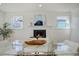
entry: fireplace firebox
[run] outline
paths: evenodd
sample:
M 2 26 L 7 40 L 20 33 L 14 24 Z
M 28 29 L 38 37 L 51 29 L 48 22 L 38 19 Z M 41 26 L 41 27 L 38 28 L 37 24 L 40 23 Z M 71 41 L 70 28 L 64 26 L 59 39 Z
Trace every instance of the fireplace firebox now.
M 35 38 L 36 37 L 39 35 L 39 37 L 44 38 L 46 38 L 46 30 L 34 30 L 33 34 Z

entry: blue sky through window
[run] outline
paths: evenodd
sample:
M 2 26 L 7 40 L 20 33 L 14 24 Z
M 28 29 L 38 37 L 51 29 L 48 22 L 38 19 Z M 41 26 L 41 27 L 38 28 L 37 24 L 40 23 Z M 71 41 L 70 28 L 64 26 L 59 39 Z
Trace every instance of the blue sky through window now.
M 63 29 L 66 28 L 66 24 L 65 20 L 58 20 L 57 26 L 59 29 Z
M 60 29 L 69 29 L 70 27 L 69 17 L 65 16 L 61 16 L 57 17 L 57 28 Z

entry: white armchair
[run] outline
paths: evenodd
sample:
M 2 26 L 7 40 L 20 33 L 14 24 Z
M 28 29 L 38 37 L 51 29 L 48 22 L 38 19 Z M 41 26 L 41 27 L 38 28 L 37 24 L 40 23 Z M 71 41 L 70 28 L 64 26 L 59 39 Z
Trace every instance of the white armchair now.
M 70 40 L 65 40 L 64 42 L 60 43 L 60 46 L 57 46 L 57 49 L 55 49 L 55 53 L 58 55 L 75 55 L 77 52 L 78 47 L 79 49 L 79 44 Z
M 13 47 L 17 52 L 22 51 L 23 51 L 23 43 L 19 40 L 15 40 L 13 43 Z
M 20 52 L 23 52 L 23 47 L 24 49 L 23 44 L 20 40 L 15 40 L 14 42 L 13 40 L 12 47 L 12 48 L 6 51 L 5 54 L 10 55 L 16 55 Z

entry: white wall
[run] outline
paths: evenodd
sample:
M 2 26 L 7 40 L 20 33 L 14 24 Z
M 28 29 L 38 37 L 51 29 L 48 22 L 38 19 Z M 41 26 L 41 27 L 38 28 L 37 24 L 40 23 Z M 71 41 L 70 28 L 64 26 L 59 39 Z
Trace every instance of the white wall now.
M 4 15 L 5 17 L 4 12 L 0 11 L 0 26 L 1 28 L 4 21 Z
M 31 23 L 34 19 L 35 15 L 36 15 L 40 14 L 45 16 L 46 17 L 45 21 L 46 19 L 46 27 L 45 27 L 47 30 L 47 35 L 50 39 L 48 40 L 61 41 L 65 39 L 69 39 L 70 34 L 70 30 L 62 30 L 56 29 L 56 21 L 57 21 L 56 17 L 61 16 L 70 16 L 69 12 L 64 12 L 50 11 L 42 11 L 44 12 L 40 11 L 41 12 L 37 11 L 33 11 L 29 12 L 31 11 L 27 11 L 25 12 L 11 12 L 6 14 L 5 20 L 6 22 L 10 22 L 11 21 L 11 17 L 14 16 L 23 16 L 24 18 L 24 28 L 21 30 L 14 30 L 15 32 L 13 38 L 14 39 L 18 39 L 22 40 L 25 39 L 25 41 L 28 37 L 33 36 L 33 27 L 29 25 L 31 24 Z
M 4 15 L 5 17 L 4 13 L 5 14 L 4 12 L 0 10 L 0 28 L 1 28 L 4 22 L 4 17 L 5 19 Z M 2 40 L 2 36 L 0 36 L 0 40 Z
M 33 36 L 33 31 L 34 29 L 38 29 L 38 27 L 35 27 L 31 26 L 31 23 L 34 19 L 35 15 L 36 15 L 40 14 L 45 16 L 46 17 L 45 21 L 46 19 L 46 26 L 44 27 L 39 27 L 39 29 L 46 29 L 47 33 L 46 31 L 47 37 L 48 38 L 50 39 L 48 39 L 50 43 L 49 46 L 43 48 L 46 48 L 45 49 L 50 47 L 51 48 L 53 41 L 55 43 L 56 42 L 60 42 L 67 39 L 68 40 L 70 40 L 70 29 L 66 30 L 64 30 L 56 29 L 56 25 L 57 19 L 55 19 L 59 16 L 69 16 L 70 18 L 70 13 L 68 12 L 61 12 L 57 11 L 59 12 L 55 11 L 39 11 L 41 12 L 37 11 L 28 11 L 24 12 L 10 12 L 6 13 L 5 20 L 5 22 L 9 22 L 10 23 L 11 22 L 11 18 L 14 16 L 23 16 L 24 18 L 23 22 L 24 20 L 24 28 L 19 30 L 14 30 L 15 34 L 14 32 L 12 38 L 11 36 L 12 39 L 10 40 L 25 40 L 29 39 L 29 37 Z M 42 48 L 41 48 L 42 51 L 44 49 Z
M 71 40 L 72 40 L 79 43 L 79 10 L 78 12 L 79 9 L 75 10 L 72 12 L 72 17 L 71 28 L 72 26 L 71 35 Z

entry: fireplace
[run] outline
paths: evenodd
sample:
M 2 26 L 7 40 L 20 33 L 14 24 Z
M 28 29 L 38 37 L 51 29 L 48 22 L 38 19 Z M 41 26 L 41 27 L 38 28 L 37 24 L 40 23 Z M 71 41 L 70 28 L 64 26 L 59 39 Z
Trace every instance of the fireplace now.
M 44 38 L 46 38 L 46 30 L 34 30 L 33 34 L 35 38 L 36 37 L 39 35 L 39 37 Z

